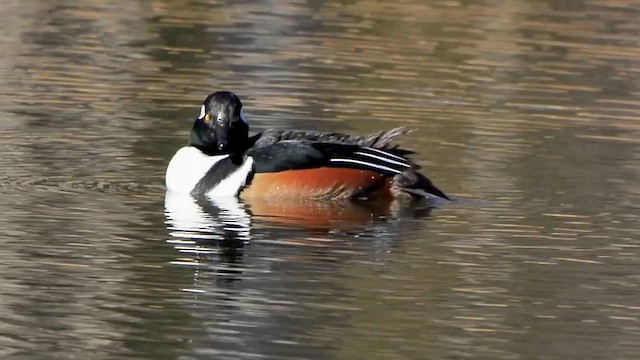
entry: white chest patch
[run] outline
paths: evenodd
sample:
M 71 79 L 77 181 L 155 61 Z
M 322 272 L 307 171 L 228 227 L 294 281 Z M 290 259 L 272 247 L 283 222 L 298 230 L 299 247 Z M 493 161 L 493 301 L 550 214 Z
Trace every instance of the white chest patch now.
M 183 194 L 189 194 L 214 164 L 228 157 L 228 155 L 209 156 L 194 147 L 187 146 L 182 148 L 174 155 L 169 164 L 166 173 L 165 179 L 167 190 L 170 191 Z M 253 159 L 247 158 L 237 170 L 230 174 L 206 194 L 209 197 L 235 196 L 244 185 L 252 169 Z
M 196 148 L 188 146 L 178 150 L 171 160 L 168 166 L 165 179 L 167 190 L 173 191 L 178 193 L 189 194 L 198 182 L 215 163 L 227 157 L 227 155 L 213 156 L 206 155 Z

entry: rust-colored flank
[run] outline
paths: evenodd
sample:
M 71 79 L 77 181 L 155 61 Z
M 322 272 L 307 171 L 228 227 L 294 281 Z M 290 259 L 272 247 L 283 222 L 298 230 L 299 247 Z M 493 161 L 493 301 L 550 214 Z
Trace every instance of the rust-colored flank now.
M 258 197 L 291 199 L 302 198 L 336 199 L 363 196 L 389 196 L 390 180 L 381 174 L 371 171 L 343 168 L 331 168 L 323 167 L 314 169 L 292 170 L 277 172 L 256 174 L 250 184 L 241 194 L 241 198 L 254 198 Z

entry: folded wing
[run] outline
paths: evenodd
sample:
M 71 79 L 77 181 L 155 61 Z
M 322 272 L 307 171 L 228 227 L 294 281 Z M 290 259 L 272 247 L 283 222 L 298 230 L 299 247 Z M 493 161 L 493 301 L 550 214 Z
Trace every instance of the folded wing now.
M 330 143 L 310 143 L 299 141 L 285 140 L 266 146 L 254 148 L 247 154 L 253 158 L 255 173 L 276 172 L 324 167 L 341 168 L 348 168 L 372 171 L 386 175 L 396 175 L 412 167 L 410 161 L 403 157 L 390 151 L 364 146 Z

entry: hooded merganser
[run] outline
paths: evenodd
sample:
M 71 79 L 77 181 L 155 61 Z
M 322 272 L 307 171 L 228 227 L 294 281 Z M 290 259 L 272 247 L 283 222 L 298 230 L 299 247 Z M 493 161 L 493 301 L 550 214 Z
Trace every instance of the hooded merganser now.
M 323 199 L 408 196 L 414 198 L 439 198 L 448 200 L 447 196 L 428 179 L 417 171 L 418 166 L 405 157 L 412 152 L 390 144 L 393 138 L 409 131 L 401 127 L 364 136 L 333 133 L 305 131 L 267 130 L 249 138 L 249 126 L 243 114 L 241 100 L 232 92 L 220 91 L 209 95 L 205 100 L 191 131 L 189 145 L 178 150 L 170 162 L 166 174 L 166 186 L 169 191 L 211 198 L 227 196 L 306 198 Z

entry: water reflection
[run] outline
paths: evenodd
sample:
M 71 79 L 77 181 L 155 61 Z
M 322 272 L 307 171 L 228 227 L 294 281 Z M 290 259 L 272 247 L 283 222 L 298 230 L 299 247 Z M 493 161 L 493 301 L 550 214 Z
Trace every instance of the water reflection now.
M 434 206 L 434 202 L 394 200 L 358 201 L 354 200 L 338 201 L 281 201 L 275 202 L 264 199 L 254 199 L 245 202 L 233 197 L 221 199 L 197 199 L 190 196 L 168 191 L 165 198 L 165 212 L 167 228 L 171 237 L 168 241 L 178 252 L 173 264 L 195 268 L 197 274 L 204 266 L 225 281 L 239 280 L 246 276 L 242 271 L 255 267 L 255 263 L 243 264 L 244 249 L 249 245 L 269 246 L 281 246 L 324 249 L 330 254 L 335 251 L 340 251 L 359 239 L 370 240 L 369 246 L 376 251 L 387 251 L 406 230 L 402 226 L 410 219 L 427 220 Z M 202 286 L 197 280 L 194 284 L 197 290 L 187 287 L 186 291 L 215 291 Z M 271 255 L 259 255 L 279 259 L 283 256 L 277 252 Z
M 272 242 L 280 244 L 322 247 L 332 242 L 352 238 L 383 237 L 397 237 L 396 223 L 405 218 L 427 218 L 432 210 L 435 203 L 422 201 L 384 200 L 367 201 L 363 200 L 325 201 L 298 200 L 273 202 L 266 199 L 253 199 L 246 202 L 234 197 L 218 199 L 197 199 L 187 195 L 167 191 L 165 198 L 165 208 L 166 224 L 172 238 L 169 242 L 183 255 L 192 255 L 195 262 L 181 261 L 177 262 L 186 265 L 197 265 L 199 261 L 208 259 L 209 255 L 216 254 L 224 261 L 228 258 L 234 261 L 242 252 L 243 247 L 251 243 L 267 243 Z M 288 237 L 288 233 L 296 234 L 295 238 Z
M 249 240 L 250 222 L 250 216 L 246 211 L 243 204 L 233 197 L 217 200 L 208 201 L 204 200 L 199 201 L 190 196 L 169 191 L 165 195 L 165 208 L 166 224 L 172 238 L 169 242 L 173 244 L 180 254 L 179 258 L 172 263 L 189 266 L 196 266 L 213 258 L 222 264 L 235 264 L 242 255 L 242 249 Z M 219 269 L 218 274 L 229 281 L 234 280 L 235 271 L 228 267 Z

